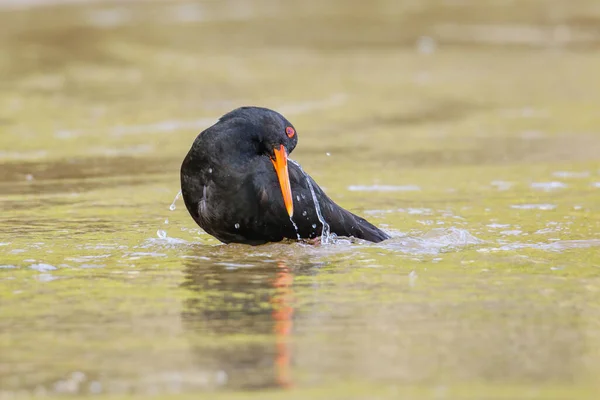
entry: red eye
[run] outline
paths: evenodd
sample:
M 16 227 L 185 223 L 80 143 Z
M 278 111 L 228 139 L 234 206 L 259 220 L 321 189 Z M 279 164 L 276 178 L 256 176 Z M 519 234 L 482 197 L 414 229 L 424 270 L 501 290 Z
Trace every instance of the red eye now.
M 293 138 L 295 134 L 295 132 L 294 128 L 290 127 L 287 127 L 286 129 L 286 133 L 289 138 Z

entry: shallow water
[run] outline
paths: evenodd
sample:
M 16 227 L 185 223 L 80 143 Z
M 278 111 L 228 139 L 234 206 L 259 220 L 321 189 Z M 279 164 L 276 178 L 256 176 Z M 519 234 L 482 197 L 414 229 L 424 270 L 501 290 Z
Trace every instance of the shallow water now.
M 117 3 L 113 2 L 26 8 L 24 2 L 0 1 L 0 349 L 0 399 L 65 394 L 135 396 L 153 394 L 289 398 L 594 398 L 600 373 L 600 74 L 600 9 L 596 1 L 460 2 L 345 2 L 334 0 L 327 2 L 265 2 L 261 1 Z M 197 133 L 233 107 L 252 103 L 283 111 L 299 131 L 299 144 L 292 156 L 338 203 L 387 230 L 394 238 L 376 245 L 338 237 L 333 244 L 279 243 L 256 247 L 221 244 L 194 225 L 181 200 L 172 201 L 179 189 L 178 167 Z

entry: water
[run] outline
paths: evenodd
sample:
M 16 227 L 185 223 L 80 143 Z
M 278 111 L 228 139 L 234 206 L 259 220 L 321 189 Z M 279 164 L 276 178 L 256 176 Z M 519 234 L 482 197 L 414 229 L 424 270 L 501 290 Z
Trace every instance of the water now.
M 289 161 L 298 167 L 302 173 L 305 177 L 311 192 L 312 199 L 314 204 L 317 217 L 322 226 L 321 239 L 321 244 L 329 244 L 331 238 L 330 233 L 330 228 L 322 215 L 319 203 L 317 198 L 311 181 L 309 176 L 305 172 L 302 168 L 300 164 L 290 159 Z M 312 226 L 315 228 L 317 226 Z
M 170 212 L 171 211 L 175 211 L 176 209 L 176 204 L 177 200 L 181 197 L 182 193 L 180 190 L 176 195 L 173 201 L 169 207 Z
M 567 2 L 385 1 L 274 2 L 246 1 L 77 2 L 73 5 L 27 9 L 24 1 L 13 1 L 10 12 L 0 2 L 0 398 L 75 397 L 145 397 L 406 399 L 594 399 L 600 391 L 600 281 L 600 169 L 598 49 L 600 12 L 596 0 Z M 173 197 L 180 187 L 180 164 L 197 134 L 229 110 L 248 103 L 282 110 L 298 131 L 299 142 L 293 154 L 337 203 L 389 232 L 393 238 L 377 244 L 337 238 L 325 246 L 309 246 L 294 240 L 260 246 L 224 245 L 201 230 Z
M 290 220 L 296 232 L 297 238 L 297 240 L 301 240 L 301 236 L 300 236 L 298 228 L 295 222 L 294 222 L 292 217 L 290 215 Z

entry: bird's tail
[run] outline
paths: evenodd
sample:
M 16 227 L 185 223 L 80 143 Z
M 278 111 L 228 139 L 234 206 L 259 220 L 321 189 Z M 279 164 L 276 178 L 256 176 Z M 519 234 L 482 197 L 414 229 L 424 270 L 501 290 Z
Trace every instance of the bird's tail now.
M 326 221 L 329 223 L 331 232 L 339 236 L 353 237 L 377 243 L 390 238 L 389 235 L 366 220 L 342 208 L 329 199 L 331 206 L 327 207 L 323 215 Z

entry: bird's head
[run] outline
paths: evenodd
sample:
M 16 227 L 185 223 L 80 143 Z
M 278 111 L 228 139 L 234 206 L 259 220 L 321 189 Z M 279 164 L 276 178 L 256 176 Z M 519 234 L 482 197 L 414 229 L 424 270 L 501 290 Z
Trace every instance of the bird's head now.
M 223 116 L 219 122 L 224 123 L 230 122 L 243 125 L 243 131 L 251 137 L 252 145 L 251 150 L 259 155 L 265 155 L 269 157 L 277 175 L 286 209 L 290 217 L 293 215 L 293 203 L 288 170 L 288 156 L 296 146 L 298 139 L 297 132 L 291 123 L 279 113 L 266 108 L 254 107 L 241 107 Z

